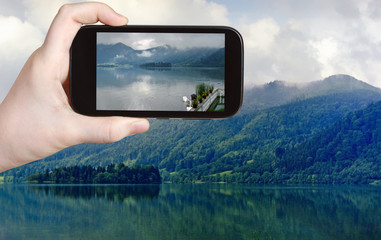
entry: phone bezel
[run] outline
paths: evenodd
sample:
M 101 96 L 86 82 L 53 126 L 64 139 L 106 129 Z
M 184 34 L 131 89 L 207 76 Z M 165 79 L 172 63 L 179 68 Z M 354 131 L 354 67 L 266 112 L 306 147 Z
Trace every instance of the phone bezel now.
M 230 27 L 220 26 L 149 26 L 131 25 L 116 27 L 101 25 L 89 25 L 81 27 L 78 32 L 71 47 L 70 58 L 70 97 L 72 108 L 78 113 L 91 116 L 123 116 L 153 118 L 178 118 L 201 119 L 224 118 L 230 117 L 234 115 L 238 112 L 242 105 L 243 91 L 243 40 L 239 32 Z M 199 112 L 177 111 L 150 111 L 144 110 L 138 111 L 122 110 L 96 110 L 96 32 L 133 32 L 156 33 L 225 33 L 225 112 Z

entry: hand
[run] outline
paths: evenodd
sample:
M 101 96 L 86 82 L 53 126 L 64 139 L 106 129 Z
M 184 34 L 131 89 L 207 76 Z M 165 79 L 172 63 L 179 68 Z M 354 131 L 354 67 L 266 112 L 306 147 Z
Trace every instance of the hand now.
M 115 26 L 128 24 L 127 18 L 116 13 L 107 5 L 100 3 L 81 3 L 62 6 L 52 23 L 42 46 L 30 56 L 5 99 L 0 105 L 0 172 L 46 157 L 58 151 L 70 146 L 85 142 L 93 142 L 102 143 L 118 141 L 127 136 L 147 131 L 149 127 L 149 122 L 145 119 L 118 117 L 89 117 L 78 114 L 73 111 L 68 100 L 68 90 L 69 56 L 69 50 L 77 32 L 83 24 L 91 24 L 100 21 L 105 24 Z

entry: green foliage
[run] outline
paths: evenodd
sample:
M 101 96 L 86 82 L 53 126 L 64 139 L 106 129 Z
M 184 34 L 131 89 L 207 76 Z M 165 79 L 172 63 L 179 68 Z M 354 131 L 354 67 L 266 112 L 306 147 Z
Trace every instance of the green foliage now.
M 102 167 L 81 166 L 77 166 L 57 168 L 49 172 L 46 168 L 45 173 L 38 173 L 30 175 L 27 179 L 27 183 L 37 183 L 74 184 L 91 184 L 95 183 L 100 184 L 138 184 L 161 183 L 161 179 L 158 168 L 151 165 L 142 167 L 136 166 L 130 168 L 122 163 L 115 165 L 110 163 L 106 168 Z
M 255 240 L 272 240 L 273 238 L 269 236 L 262 237 L 261 234 L 256 231 L 254 231 L 253 234 L 252 239 Z
M 198 103 L 202 103 L 205 98 L 211 93 L 212 93 L 213 89 L 214 89 L 214 85 L 204 84 L 206 83 L 199 83 L 201 84 L 197 84 L 196 87 L 195 92 L 197 97 Z M 192 101 L 192 104 L 196 103 Z
M 192 99 L 192 106 L 193 108 L 197 108 L 198 104 L 198 101 L 194 99 L 193 101 Z
M 287 153 L 281 157 L 278 166 L 283 169 L 286 173 L 299 172 L 306 172 L 308 176 L 314 176 L 316 182 L 320 182 L 346 184 L 369 184 L 378 181 L 381 177 L 381 102 L 369 105 L 364 109 L 350 113 L 331 127 L 321 132 L 297 147 L 288 149 Z
M 202 96 L 203 94 L 204 93 L 205 93 L 206 86 L 205 83 L 201 83 L 201 84 L 196 85 L 196 87 L 195 91 L 197 96 Z

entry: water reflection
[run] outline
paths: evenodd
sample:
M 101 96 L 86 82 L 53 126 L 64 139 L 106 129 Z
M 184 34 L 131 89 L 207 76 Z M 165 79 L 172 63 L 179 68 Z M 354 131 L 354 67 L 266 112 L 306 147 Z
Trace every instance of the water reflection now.
M 375 187 L 260 187 L 240 185 L 233 186 L 225 185 L 165 185 L 158 186 L 46 186 L 0 186 L 0 239 L 164 239 L 259 239 L 326 239 L 381 239 L 381 188 Z
M 96 105 L 98 110 L 154 110 L 158 111 L 162 110 L 173 111 L 186 111 L 186 106 L 183 101 L 183 95 L 190 99 L 191 94 L 194 94 L 197 84 L 203 83 L 214 86 L 214 89 L 225 89 L 224 76 L 224 68 L 180 68 L 182 67 L 164 71 L 139 68 L 126 69 L 120 68 L 111 69 L 103 68 L 97 68 L 97 80 Z
M 118 201 L 122 202 L 128 198 L 132 198 L 136 200 L 142 199 L 150 199 L 157 198 L 159 194 L 160 190 L 160 185 L 44 185 L 42 186 L 38 185 L 30 186 L 29 189 L 34 191 L 43 193 L 47 196 L 52 195 L 60 197 L 64 197 L 89 199 L 93 198 L 100 199 L 104 199 L 112 201 Z

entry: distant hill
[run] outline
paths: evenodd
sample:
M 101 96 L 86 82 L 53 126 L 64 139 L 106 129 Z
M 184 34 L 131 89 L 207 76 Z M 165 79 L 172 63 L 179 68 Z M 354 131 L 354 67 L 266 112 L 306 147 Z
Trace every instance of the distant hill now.
M 116 64 L 125 65 L 125 64 L 137 66 L 151 62 L 165 62 L 170 63 L 174 66 L 191 67 L 223 67 L 225 63 L 225 50 L 222 48 L 214 48 L 198 47 L 183 49 L 179 49 L 166 45 L 156 47 L 143 50 L 136 50 L 122 43 L 112 44 L 113 45 L 97 44 L 97 63 L 102 65 L 107 64 Z
M 297 100 L 305 99 L 318 96 L 348 92 L 355 90 L 366 90 L 372 92 L 380 92 L 380 89 L 377 88 L 356 79 L 351 76 L 342 74 L 333 75 L 322 80 L 307 82 L 302 84 L 290 83 L 284 81 L 278 80 L 259 86 L 253 88 L 249 90 L 245 91 L 243 109 L 251 111 L 285 104 Z
M 352 112 L 364 109 L 369 105 L 381 101 L 381 90 L 346 75 L 336 75 L 320 81 L 312 82 L 303 86 L 277 81 L 249 90 L 245 94 L 243 111 L 233 118 L 221 120 L 194 120 L 151 120 L 151 129 L 146 133 L 126 138 L 116 143 L 108 144 L 83 144 L 71 147 L 45 159 L 11 171 L 7 173 L 19 179 L 36 172 L 42 172 L 47 168 L 52 169 L 56 167 L 78 165 L 106 166 L 111 163 L 115 164 L 123 162 L 129 165 L 145 165 L 152 164 L 159 167 L 164 181 L 183 182 L 208 181 L 243 182 L 254 183 L 277 183 L 284 182 L 302 183 L 312 181 L 312 175 L 304 171 L 308 168 L 299 166 L 305 161 L 305 157 L 298 159 L 293 156 L 306 156 L 302 154 L 291 155 L 292 152 L 304 151 L 302 147 L 317 138 L 321 140 L 328 130 L 341 121 Z M 325 170 L 329 171 L 329 165 L 322 165 Z M 372 165 L 367 165 L 367 169 L 372 169 Z M 379 160 L 381 155 L 376 154 Z
M 337 74 L 326 78 L 322 81 L 314 81 L 301 88 L 311 96 L 341 92 L 346 92 L 354 90 L 364 90 L 377 91 L 380 90 L 366 83 L 348 75 L 342 74 Z

